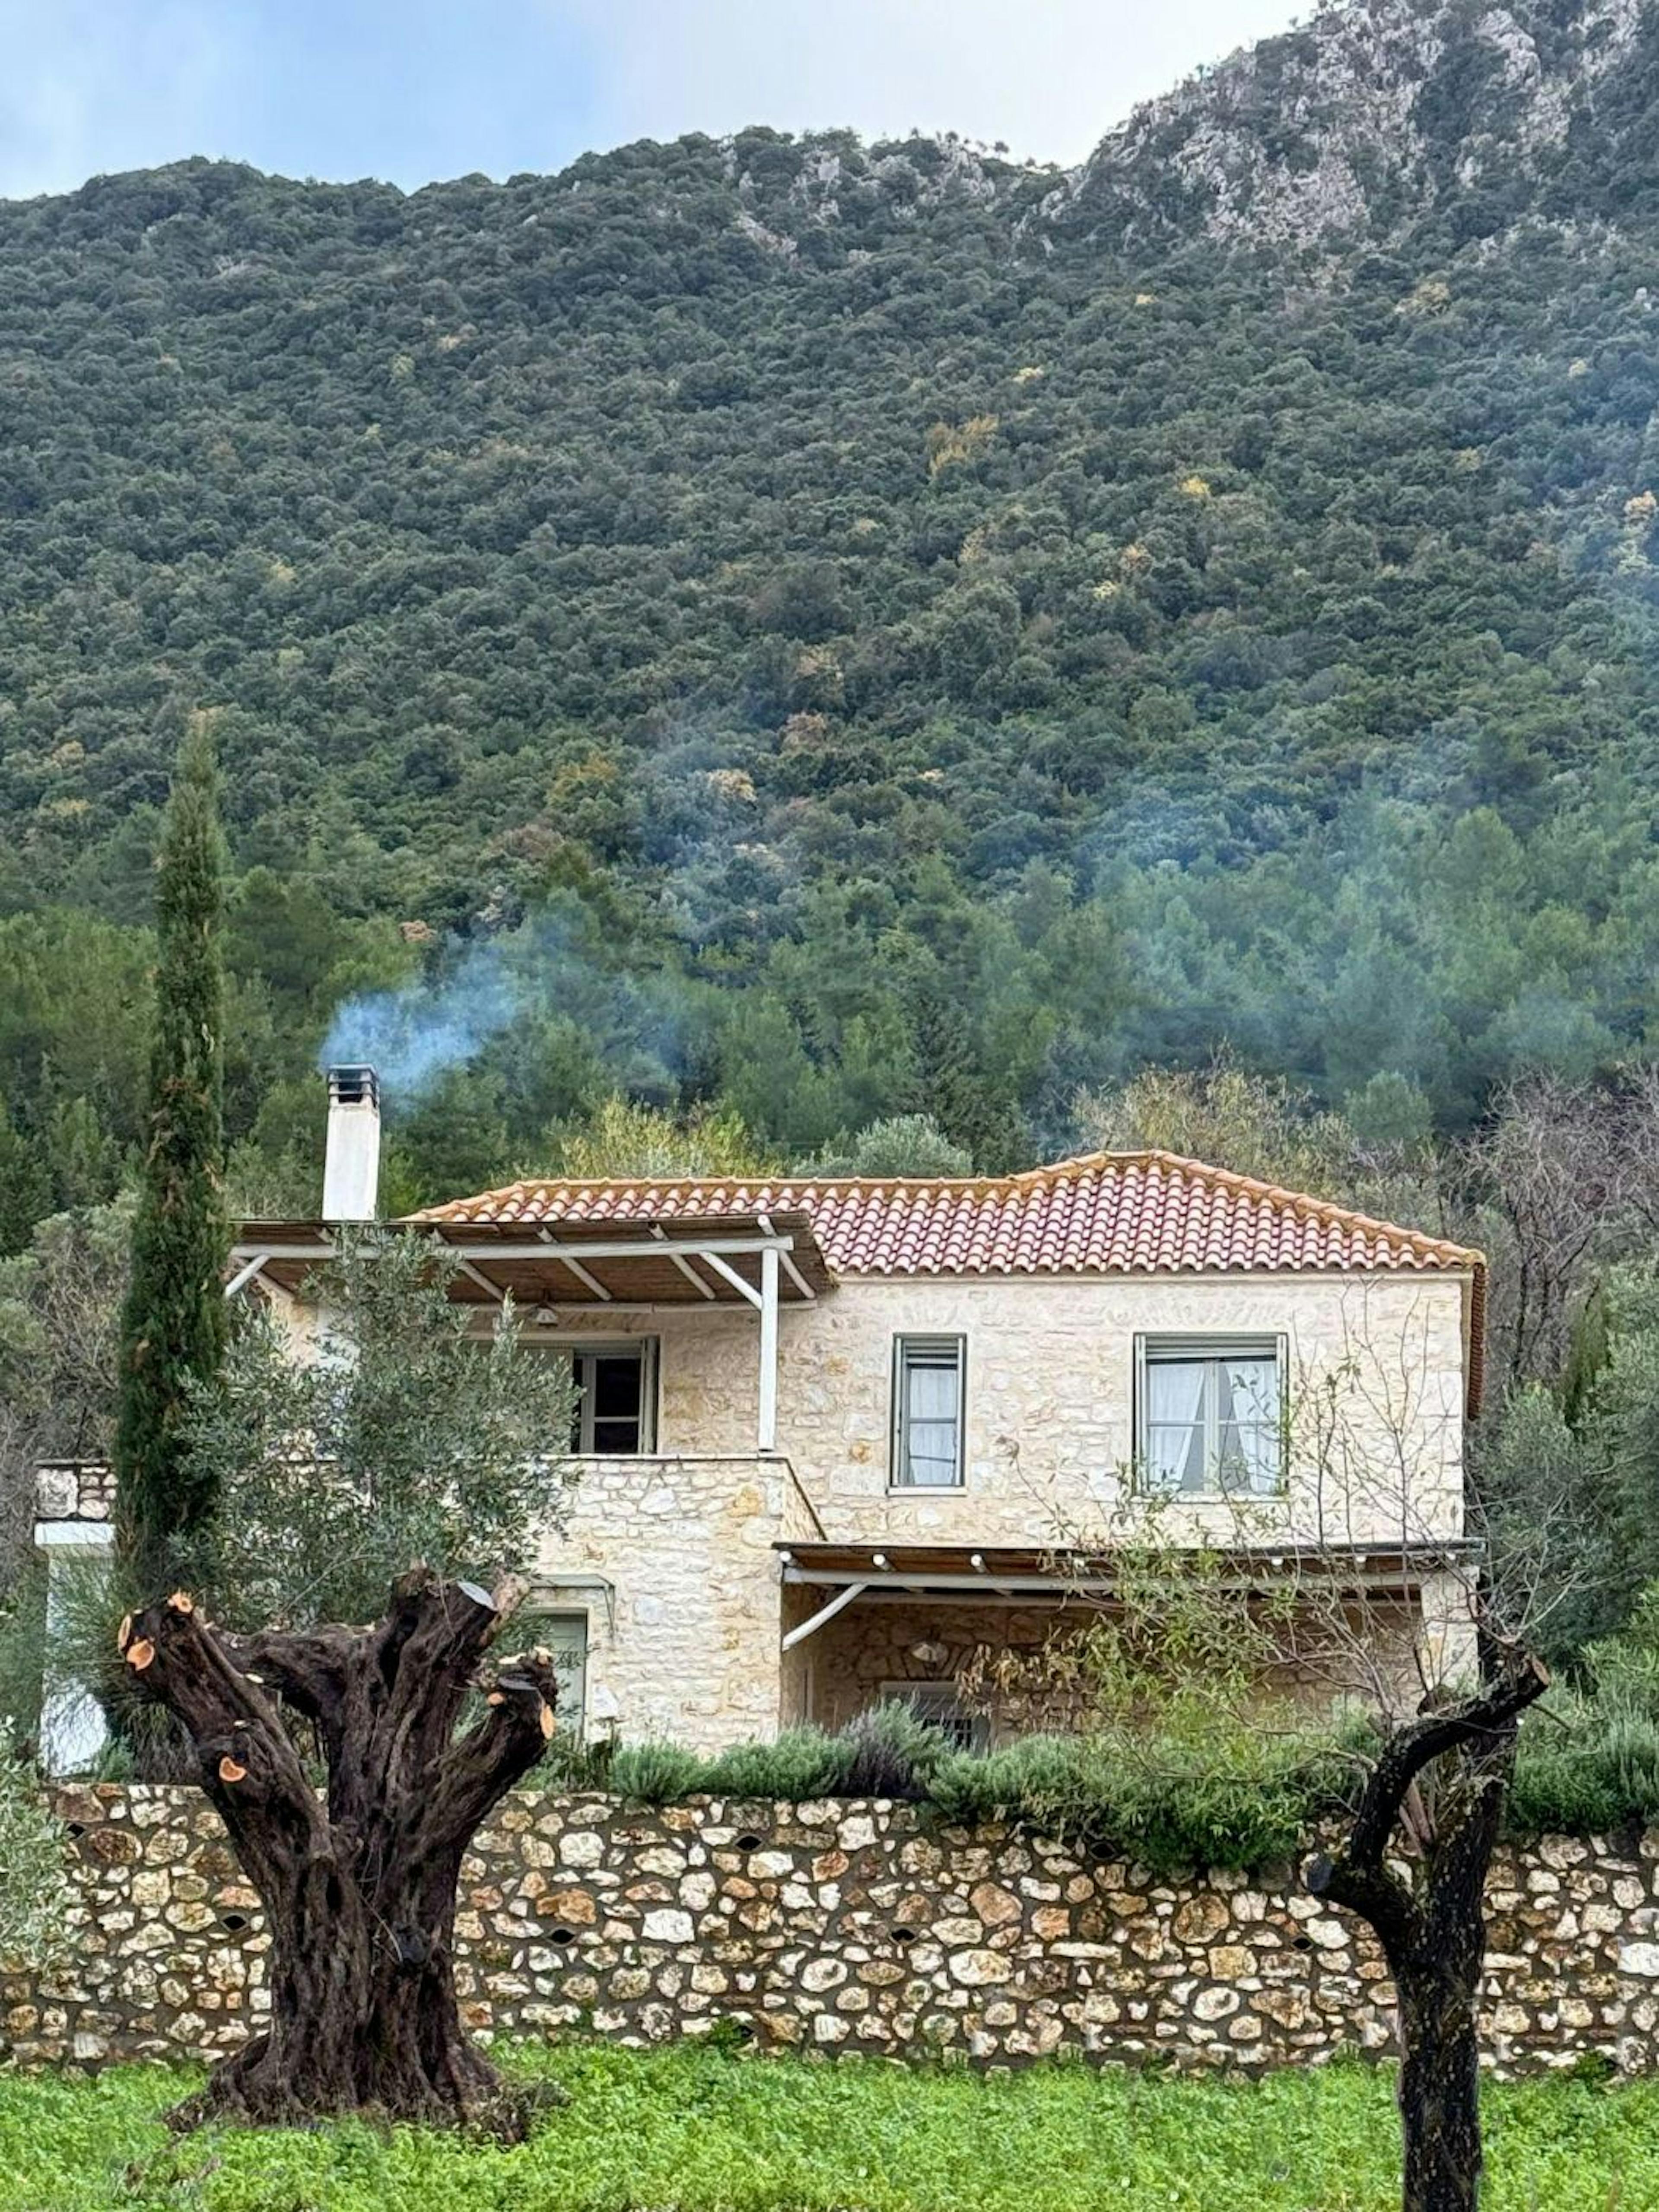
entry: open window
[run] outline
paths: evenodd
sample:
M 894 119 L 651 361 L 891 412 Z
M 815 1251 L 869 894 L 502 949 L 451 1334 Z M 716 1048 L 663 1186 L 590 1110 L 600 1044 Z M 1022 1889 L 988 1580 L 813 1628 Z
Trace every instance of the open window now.
M 1285 1382 L 1286 1346 L 1282 1336 L 1218 1338 L 1146 1335 L 1136 1339 L 1136 1461 L 1144 1489 L 1157 1495 L 1268 1497 L 1282 1491 L 1285 1474 Z
M 936 1489 L 961 1487 L 964 1481 L 963 1437 L 965 1397 L 965 1341 L 959 1336 L 899 1336 L 895 1342 L 893 1390 L 894 1430 L 890 1483 L 896 1487 Z
M 545 1354 L 568 1362 L 576 1395 L 568 1449 L 573 1454 L 586 1456 L 633 1456 L 655 1450 L 658 1349 L 656 1339 L 641 1337 L 610 1342 L 555 1343 L 538 1346 Z

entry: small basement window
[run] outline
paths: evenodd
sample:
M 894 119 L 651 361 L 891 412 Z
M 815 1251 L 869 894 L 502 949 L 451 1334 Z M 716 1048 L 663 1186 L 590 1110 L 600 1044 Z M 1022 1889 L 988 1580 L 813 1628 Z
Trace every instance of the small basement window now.
M 963 1446 L 965 1396 L 965 1340 L 958 1336 L 899 1336 L 895 1342 L 893 1394 L 894 1425 L 891 1482 L 896 1487 L 942 1488 L 963 1486 Z
M 988 1746 L 988 1730 L 983 1717 L 971 1711 L 963 1704 L 953 1682 L 895 1680 L 881 1684 L 882 1702 L 906 1704 L 918 1719 L 938 1729 L 957 1748 L 967 1752 L 981 1751 Z
M 1285 1344 L 1282 1337 L 1197 1338 L 1147 1335 L 1136 1339 L 1136 1461 L 1146 1492 L 1168 1495 L 1272 1496 L 1283 1489 L 1285 1470 Z

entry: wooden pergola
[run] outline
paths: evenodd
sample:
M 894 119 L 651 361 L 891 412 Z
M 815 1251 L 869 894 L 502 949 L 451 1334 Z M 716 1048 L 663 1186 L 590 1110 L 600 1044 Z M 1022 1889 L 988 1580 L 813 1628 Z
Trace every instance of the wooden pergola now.
M 810 1304 L 835 1288 L 835 1282 L 804 1212 L 613 1221 L 565 1221 L 550 1227 L 395 1222 L 379 1233 L 405 1233 L 425 1239 L 453 1258 L 449 1297 L 464 1305 L 516 1309 L 554 1327 L 574 1316 L 587 1320 L 721 1306 L 746 1307 L 757 1316 L 759 1370 L 757 1449 L 764 1455 L 776 1450 L 778 1322 L 782 1306 Z M 280 1296 L 296 1298 L 336 1251 L 335 1233 L 326 1223 L 246 1223 L 233 1251 L 226 1296 L 235 1296 L 257 1283 Z

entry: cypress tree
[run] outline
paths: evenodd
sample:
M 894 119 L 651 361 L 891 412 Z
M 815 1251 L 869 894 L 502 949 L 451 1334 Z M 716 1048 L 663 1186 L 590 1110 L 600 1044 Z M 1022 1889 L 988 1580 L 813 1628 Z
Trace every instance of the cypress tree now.
M 133 1235 L 131 1279 L 124 1311 L 115 1461 L 118 1540 L 126 1583 L 136 1596 L 166 1593 L 216 1504 L 210 1485 L 185 1463 L 183 1425 L 191 1385 L 217 1373 L 227 1334 L 222 1281 L 231 1239 L 223 1194 L 223 853 L 214 753 L 205 721 L 193 717 L 181 743 L 158 857 L 156 998 L 143 1180 Z

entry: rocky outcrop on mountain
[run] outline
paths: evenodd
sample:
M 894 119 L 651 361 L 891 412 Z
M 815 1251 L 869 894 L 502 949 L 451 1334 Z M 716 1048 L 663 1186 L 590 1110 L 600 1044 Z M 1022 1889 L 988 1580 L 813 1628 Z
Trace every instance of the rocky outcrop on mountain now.
M 1427 214 L 1458 207 L 1462 234 L 1479 236 L 1522 210 L 1523 197 L 1572 201 L 1560 212 L 1617 214 L 1616 205 L 1595 205 L 1617 173 L 1627 179 L 1626 142 L 1652 112 L 1648 85 L 1659 51 L 1659 12 L 1640 0 L 1519 0 L 1511 7 L 1375 0 L 1369 5 L 1325 9 L 1305 26 L 1243 51 L 1133 114 L 1046 203 L 1049 222 L 1136 245 L 1197 233 L 1212 241 L 1301 248 L 1396 239 Z

